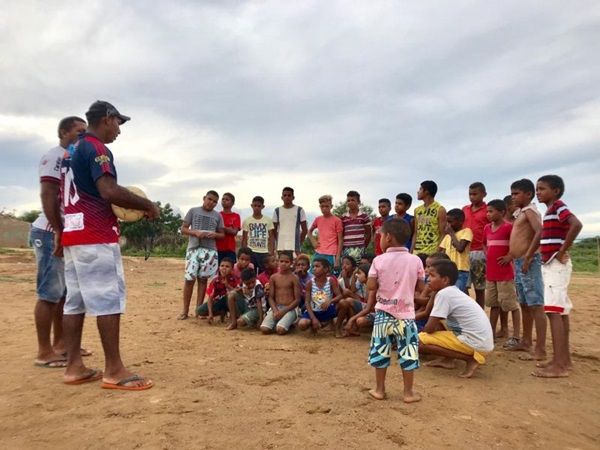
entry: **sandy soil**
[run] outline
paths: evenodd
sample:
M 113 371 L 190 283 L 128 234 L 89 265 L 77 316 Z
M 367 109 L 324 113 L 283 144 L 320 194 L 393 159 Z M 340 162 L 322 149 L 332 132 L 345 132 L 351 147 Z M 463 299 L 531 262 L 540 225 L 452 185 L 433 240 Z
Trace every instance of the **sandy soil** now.
M 9 449 L 44 448 L 128 449 L 133 448 L 333 448 L 567 448 L 572 449 L 597 448 L 600 440 L 600 314 L 598 307 L 600 280 L 597 276 L 575 275 L 571 292 L 577 309 L 572 314 L 572 343 L 575 367 L 570 378 L 544 381 L 530 376 L 532 364 L 517 360 L 517 355 L 497 350 L 473 380 L 457 378 L 459 369 L 452 371 L 424 367 L 416 373 L 416 387 L 423 395 L 422 403 L 406 405 L 401 402 L 401 373 L 395 366 L 388 373 L 388 401 L 378 402 L 369 399 L 366 392 L 373 384 L 374 371 L 366 365 L 369 336 L 336 341 L 330 333 L 314 337 L 295 332 L 288 336 L 262 336 L 255 331 L 227 332 L 224 325 L 209 326 L 204 322 L 174 320 L 180 308 L 183 265 L 181 260 L 125 258 L 128 288 L 128 313 L 124 316 L 121 341 L 125 362 L 156 381 L 156 387 L 146 392 L 121 392 L 101 390 L 98 383 L 76 386 L 62 385 L 60 369 L 42 369 L 33 367 L 36 346 L 32 313 L 35 299 L 35 263 L 29 250 L 0 255 L 0 286 L 3 291 L 1 324 L 0 447 Z M 95 351 L 86 361 L 91 367 L 103 367 L 102 351 L 94 322 L 86 322 L 83 345 Z

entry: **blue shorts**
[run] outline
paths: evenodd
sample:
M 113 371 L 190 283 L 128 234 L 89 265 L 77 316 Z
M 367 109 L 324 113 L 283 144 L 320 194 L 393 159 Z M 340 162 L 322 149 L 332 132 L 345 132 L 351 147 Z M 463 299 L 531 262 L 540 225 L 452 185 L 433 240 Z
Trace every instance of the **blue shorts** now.
M 415 320 L 416 326 L 417 324 L 417 329 L 419 332 L 423 331 L 424 328 L 427 322 L 427 319 L 423 319 L 419 320 Z
M 54 244 L 54 233 L 34 227 L 32 227 L 30 233 L 30 242 L 34 249 L 37 263 L 37 274 L 36 291 L 38 299 L 52 303 L 58 303 L 66 294 L 66 288 L 64 270 L 64 262 L 63 258 L 53 256 Z
M 455 284 L 456 287 L 463 292 L 467 293 L 467 288 L 470 283 L 469 284 L 470 278 L 470 272 L 468 271 L 458 271 L 458 276 L 457 280 Z
M 326 322 L 334 319 L 337 315 L 335 304 L 330 304 L 327 310 L 323 311 L 313 311 L 316 318 L 321 322 Z M 301 318 L 310 320 L 310 316 L 307 310 L 302 314 Z
M 524 258 L 514 259 L 515 268 L 515 285 L 520 304 L 531 306 L 544 306 L 544 286 L 541 268 L 541 257 L 539 253 L 536 253 L 530 265 L 527 273 L 523 274 L 522 270 Z
M 371 366 L 377 368 L 386 368 L 390 366 L 391 360 L 392 345 L 394 338 L 397 345 L 398 363 L 402 370 L 407 371 L 411 371 L 419 368 L 418 335 L 417 327 L 415 321 L 411 319 L 398 319 L 391 315 L 383 311 L 377 310 L 375 313 L 375 319 L 372 333 L 371 344 L 368 361 Z

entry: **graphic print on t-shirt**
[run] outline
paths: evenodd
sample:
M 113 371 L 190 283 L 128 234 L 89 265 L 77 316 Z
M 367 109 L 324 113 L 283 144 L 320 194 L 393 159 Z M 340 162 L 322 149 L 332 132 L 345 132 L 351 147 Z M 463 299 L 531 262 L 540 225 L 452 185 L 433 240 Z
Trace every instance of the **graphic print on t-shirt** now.
M 248 224 L 248 245 L 250 248 L 267 250 L 268 244 L 268 224 L 264 222 L 252 222 Z

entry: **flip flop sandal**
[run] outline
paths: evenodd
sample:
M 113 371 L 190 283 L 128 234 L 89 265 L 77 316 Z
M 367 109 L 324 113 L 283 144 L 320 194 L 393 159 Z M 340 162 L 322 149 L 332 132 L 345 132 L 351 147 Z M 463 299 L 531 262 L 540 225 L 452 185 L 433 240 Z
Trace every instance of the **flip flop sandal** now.
M 129 377 L 122 379 L 116 383 L 103 382 L 101 386 L 104 389 L 124 390 L 133 391 L 139 391 L 149 389 L 153 386 L 153 381 L 138 375 L 134 375 Z M 127 383 L 133 382 L 136 381 L 147 381 L 147 383 L 141 386 L 127 386 Z

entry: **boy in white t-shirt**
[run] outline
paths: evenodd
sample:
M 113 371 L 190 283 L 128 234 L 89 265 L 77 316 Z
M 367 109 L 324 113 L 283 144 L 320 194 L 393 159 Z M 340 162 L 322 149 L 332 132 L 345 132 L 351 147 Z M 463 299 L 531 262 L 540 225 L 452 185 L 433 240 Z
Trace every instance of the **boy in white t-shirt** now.
M 276 244 L 276 248 L 277 252 L 286 252 L 293 258 L 295 252 L 297 256 L 300 252 L 300 245 L 305 239 L 308 231 L 306 215 L 304 209 L 300 206 L 293 204 L 294 196 L 294 190 L 290 187 L 284 187 L 282 193 L 283 206 L 275 208 L 272 219 Z
M 485 313 L 474 300 L 455 286 L 459 274 L 455 263 L 448 260 L 439 259 L 431 262 L 428 272 L 430 289 L 437 292 L 429 318 L 424 328 L 423 332 L 419 333 L 419 352 L 426 354 L 433 354 L 442 357 L 426 364 L 431 367 L 454 368 L 454 360 L 459 359 L 466 362 L 466 369 L 458 376 L 470 379 L 481 364 L 485 363 L 485 354 L 490 352 L 494 349 L 493 334 L 490 323 Z

